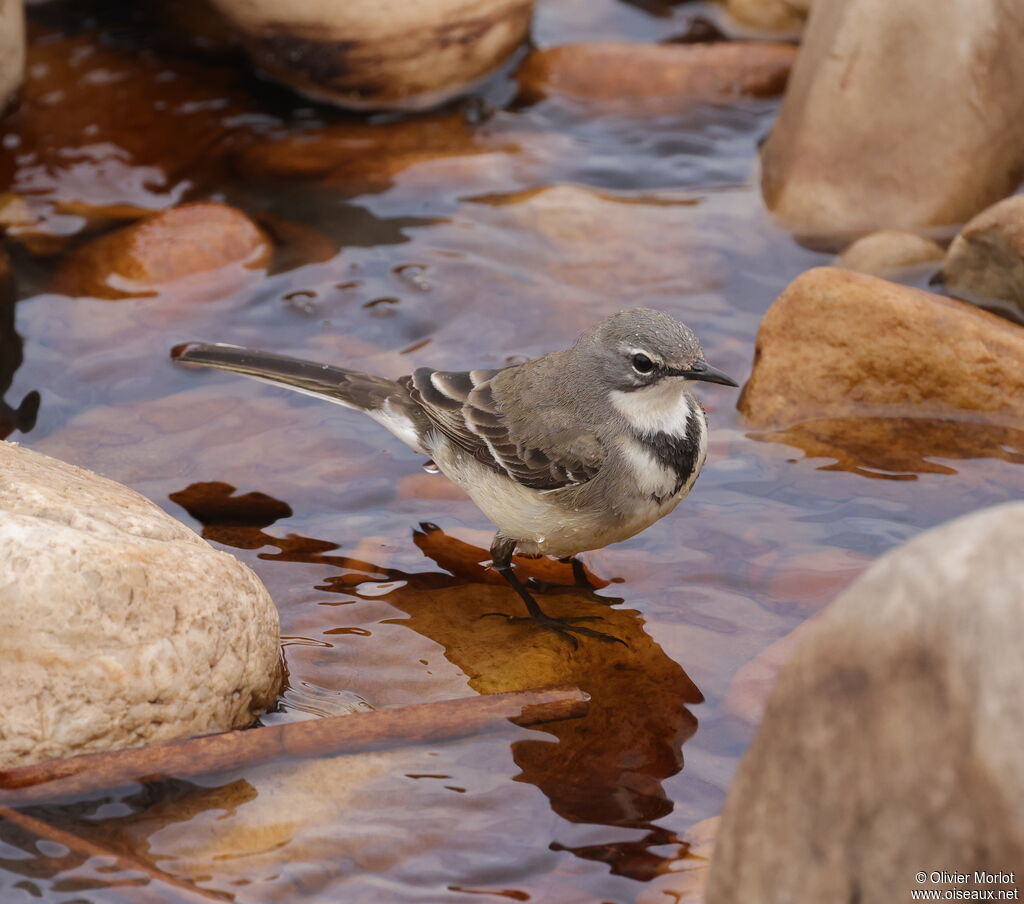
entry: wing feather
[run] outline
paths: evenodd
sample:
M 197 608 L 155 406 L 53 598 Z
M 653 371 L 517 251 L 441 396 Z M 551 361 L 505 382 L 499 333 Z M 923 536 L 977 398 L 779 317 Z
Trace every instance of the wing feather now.
M 555 425 L 548 435 L 527 440 L 517 432 L 497 399 L 493 380 L 501 370 L 477 370 L 466 372 L 445 372 L 422 367 L 400 381 L 436 428 L 452 441 L 489 467 L 506 474 L 524 486 L 541 490 L 555 490 L 585 483 L 599 471 L 606 455 L 597 437 L 591 433 L 567 430 L 561 425 Z

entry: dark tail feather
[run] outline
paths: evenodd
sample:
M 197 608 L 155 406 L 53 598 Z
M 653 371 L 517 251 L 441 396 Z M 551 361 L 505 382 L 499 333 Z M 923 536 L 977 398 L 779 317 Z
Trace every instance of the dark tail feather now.
M 186 343 L 171 350 L 171 358 L 179 363 L 204 366 L 239 374 L 322 398 L 367 412 L 380 410 L 389 398 L 399 403 L 406 394 L 398 382 L 329 365 L 223 344 Z

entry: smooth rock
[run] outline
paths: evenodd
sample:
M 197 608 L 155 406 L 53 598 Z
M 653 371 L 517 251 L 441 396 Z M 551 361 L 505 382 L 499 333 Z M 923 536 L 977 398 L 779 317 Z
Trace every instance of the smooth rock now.
M 726 9 L 731 16 L 741 24 L 766 31 L 783 32 L 798 32 L 804 27 L 812 5 L 812 0 L 727 0 Z
M 7 696 L 0 718 L 0 765 L 10 766 L 87 752 L 132 746 L 247 726 L 275 697 L 281 682 L 278 615 L 268 593 L 252 571 L 228 554 L 216 550 L 139 494 L 103 477 L 15 445 L 0 442 L 0 681 Z
M 815 268 L 798 277 L 769 307 L 757 335 L 753 372 L 737 404 L 750 426 L 782 427 L 817 418 L 866 417 L 949 418 L 1011 425 L 1024 423 L 1024 328 L 963 302 L 837 268 Z
M 1024 316 L 1024 195 L 1017 195 L 997 203 L 971 220 L 952 243 L 941 275 L 949 293 L 968 301 L 979 302 L 1000 301 L 1008 304 L 1020 314 Z
M 524 98 L 533 99 L 554 96 L 640 114 L 672 112 L 690 104 L 720 102 L 745 97 L 765 97 L 778 95 L 783 91 L 798 50 L 793 45 L 764 43 L 652 44 L 623 42 L 599 42 L 562 45 L 535 51 L 526 58 L 517 75 Z
M 21 0 L 0 0 L 0 114 L 20 86 L 24 75 L 25 57 L 25 35 L 23 7 Z
M 1024 665 L 1018 642 L 1024 630 L 1024 502 L 984 509 L 930 531 L 882 558 L 827 609 L 811 628 L 781 672 L 755 740 L 741 762 L 722 815 L 707 893 L 707 904 L 910 900 L 912 888 L 1013 889 L 1013 882 L 954 884 L 916 881 L 916 872 L 1018 872 L 1024 857 Z
M 881 231 L 864 236 L 853 243 L 838 256 L 834 265 L 842 268 L 881 277 L 899 270 L 943 259 L 945 252 L 938 243 L 913 233 L 894 231 Z
M 134 224 L 103 236 L 81 247 L 66 260 L 56 276 L 56 289 L 64 294 L 109 299 L 149 297 L 169 291 L 191 300 L 206 300 L 229 295 L 251 282 L 269 263 L 272 249 L 270 241 L 260 228 L 241 212 L 220 203 L 199 202 L 183 205 L 154 214 Z
M 814 5 L 780 115 L 761 152 L 763 193 L 768 206 L 788 227 L 799 233 L 849 236 L 882 229 L 913 229 L 959 223 L 1014 191 L 1024 174 L 1024 94 L 1017 89 L 1024 79 L 1024 4 L 984 0 L 965 4 L 936 4 L 930 0 L 820 0 Z
M 253 60 L 270 75 L 310 97 L 354 109 L 421 109 L 439 104 L 467 90 L 505 61 L 528 34 L 534 0 L 349 0 L 341 4 L 327 0 L 213 0 L 224 16 L 237 28 Z

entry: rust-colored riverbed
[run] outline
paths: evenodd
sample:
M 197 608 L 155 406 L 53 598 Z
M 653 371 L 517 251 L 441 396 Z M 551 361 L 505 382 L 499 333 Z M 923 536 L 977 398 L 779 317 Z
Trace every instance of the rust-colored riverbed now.
M 9 438 L 129 484 L 243 559 L 266 582 L 280 610 L 289 684 L 268 723 L 343 710 L 357 695 L 378 706 L 575 682 L 594 697 L 585 719 L 379 754 L 268 766 L 199 781 L 151 784 L 26 811 L 197 886 L 196 900 L 350 902 L 534 901 L 555 904 L 687 900 L 662 893 L 666 873 L 702 868 L 681 836 L 719 812 L 730 779 L 754 729 L 773 654 L 760 655 L 828 602 L 874 558 L 931 525 L 1021 493 L 1020 450 L 974 442 L 970 426 L 944 429 L 940 454 L 858 452 L 814 459 L 797 447 L 748 437 L 727 387 L 701 387 L 712 425 L 710 460 L 688 501 L 638 538 L 585 557 L 602 589 L 547 593 L 542 602 L 556 615 L 599 615 L 626 646 L 563 639 L 481 614 L 518 607 L 514 594 L 483 567 L 491 527 L 470 502 L 391 436 L 358 414 L 246 380 L 173 367 L 167 351 L 185 339 L 232 341 L 396 377 L 418 366 L 493 368 L 563 346 L 598 318 L 630 305 L 661 307 L 695 328 L 712 363 L 742 381 L 749 373 L 756 328 L 769 303 L 795 275 L 830 258 L 802 248 L 770 221 L 757 191 L 756 146 L 777 111 L 773 99 L 684 106 L 677 114 L 609 112 L 552 100 L 518 106 L 507 74 L 487 85 L 485 101 L 419 117 L 351 118 L 308 103 L 248 73 L 245 61 L 200 55 L 167 24 L 106 4 L 75 3 L 34 12 L 25 99 L 1 122 L 0 187 L 29 209 L 8 234 L 17 299 L 0 300 L 0 385 L 5 423 L 32 390 L 42 395 L 34 426 Z M 222 200 L 254 217 L 276 241 L 269 269 L 239 273 L 234 289 L 107 300 L 57 292 L 74 249 L 142 213 L 195 199 Z M 0 823 L 0 901 L 11 902 L 184 901 L 188 892 Z M 599 39 L 655 41 L 683 34 L 711 5 L 540 0 L 533 36 L 538 46 Z

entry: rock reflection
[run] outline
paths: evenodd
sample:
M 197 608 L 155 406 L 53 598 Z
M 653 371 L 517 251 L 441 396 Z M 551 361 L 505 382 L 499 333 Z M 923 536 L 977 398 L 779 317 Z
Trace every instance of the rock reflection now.
M 915 480 L 918 474 L 957 474 L 948 461 L 982 458 L 996 459 L 1017 464 L 1024 464 L 1024 430 L 993 424 L 929 418 L 909 418 L 845 417 L 810 420 L 784 429 L 749 434 L 753 439 L 790 445 L 802 449 L 808 458 L 833 458 L 834 462 L 822 466 L 823 470 L 849 471 L 866 477 L 899 480 Z
M 608 607 L 616 599 L 562 585 L 544 594 L 544 608 L 557 616 L 599 615 L 606 621 L 601 628 L 623 639 L 628 646 L 590 642 L 584 637 L 576 650 L 552 633 L 483 616 L 488 612 L 513 610 L 520 602 L 499 576 L 480 564 L 488 560 L 488 552 L 448 536 L 431 524 L 414 533 L 414 542 L 444 570 L 411 574 L 335 553 L 336 544 L 301 536 L 274 537 L 263 528 L 292 512 L 286 504 L 257 492 L 233 497 L 234 488 L 224 483 L 195 484 L 170 496 L 203 524 L 204 537 L 244 549 L 276 546 L 278 553 L 261 553 L 259 558 L 333 566 L 341 572 L 325 579 L 319 589 L 385 602 L 407 614 L 407 619 L 391 619 L 444 646 L 446 658 L 464 672 L 473 688 L 485 694 L 553 684 L 577 684 L 593 697 L 587 717 L 544 727 L 556 741 L 520 740 L 513 743 L 513 756 L 522 773 L 516 779 L 536 786 L 547 796 L 554 811 L 567 821 L 629 828 L 628 840 L 566 849 L 583 858 L 607 863 L 614 873 L 649 880 L 681 852 L 665 848 L 682 844 L 672 833 L 652 824 L 673 810 L 661 782 L 683 769 L 682 745 L 697 730 L 697 720 L 686 705 L 702 702 L 703 696 L 687 675 L 644 630 L 638 612 Z M 519 559 L 522 570 L 543 583 L 569 585 L 573 581 L 569 566 L 547 559 Z M 380 581 L 392 585 L 386 593 L 375 592 Z
M 22 339 L 15 330 L 14 323 L 15 298 L 13 280 L 6 252 L 0 247 L 0 441 L 15 431 L 27 432 L 34 428 L 40 402 L 39 392 L 29 392 L 17 407 L 13 407 L 2 398 L 12 384 L 14 375 L 22 363 Z

